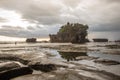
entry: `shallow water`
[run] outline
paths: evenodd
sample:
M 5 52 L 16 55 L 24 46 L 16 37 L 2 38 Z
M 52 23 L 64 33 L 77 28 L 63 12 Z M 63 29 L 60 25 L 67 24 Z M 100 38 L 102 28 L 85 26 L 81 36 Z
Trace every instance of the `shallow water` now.
M 106 59 L 120 62 L 120 55 L 106 54 L 103 53 L 99 51 L 95 51 L 81 52 L 59 52 L 58 50 L 46 48 L 47 49 L 42 49 L 49 52 L 53 54 L 54 56 L 55 54 L 55 58 L 58 58 L 66 60 L 75 61 L 75 58 L 81 56 L 85 56 L 96 57 L 97 59 L 97 57 L 101 59 Z
M 0 54 L 9 53 L 7 54 L 11 53 L 14 54 L 18 54 L 27 53 L 25 54 L 30 53 L 35 53 L 33 54 L 37 53 L 42 52 L 46 53 L 47 52 L 51 54 L 52 55 L 56 55 L 53 57 L 60 59 L 58 58 L 63 59 L 71 59 L 69 58 L 73 59 L 72 58 L 74 59 L 79 56 L 87 56 L 98 57 L 102 59 L 107 59 L 116 61 L 120 62 L 120 55 L 110 54 L 105 54 L 100 51 L 96 51 L 92 50 L 94 51 L 79 52 L 60 52 L 56 49 L 50 49 L 49 47 L 47 48 L 41 48 L 42 45 L 48 46 L 52 46 L 65 45 L 72 45 L 69 43 L 59 43 L 61 44 L 57 43 L 19 43 L 15 45 L 14 43 L 12 44 L 0 44 Z M 95 48 L 100 49 L 105 49 L 103 50 L 107 49 L 103 46 L 105 45 L 105 43 L 99 44 L 100 43 L 96 43 L 92 44 L 94 43 L 88 43 L 90 44 L 85 44 L 88 48 L 97 49 Z M 95 45 L 102 45 L 103 47 L 95 47 Z M 73 46 L 80 46 L 77 44 L 75 45 Z M 107 42 L 106 44 L 108 44 Z M 110 42 L 109 44 L 111 44 Z
M 120 62 L 120 55 L 106 54 L 105 54 L 101 52 L 91 52 L 85 53 L 87 52 L 80 52 L 82 53 L 78 52 L 74 53 L 76 52 L 71 53 L 73 52 L 65 52 L 67 53 L 63 52 L 63 54 L 61 51 L 61 53 L 58 51 L 54 49 L 44 49 L 47 51 L 55 55 L 54 60 L 58 59 L 59 60 L 69 62 L 69 61 L 73 63 L 74 64 L 75 63 L 79 64 L 83 64 L 91 67 L 92 69 L 92 66 L 95 70 L 95 68 L 99 70 L 105 70 L 105 71 L 113 73 L 117 75 L 120 75 L 120 65 L 105 65 L 96 63 L 92 60 L 84 60 L 86 59 L 82 60 L 76 60 L 76 57 L 83 56 L 98 57 L 98 59 L 106 59 Z

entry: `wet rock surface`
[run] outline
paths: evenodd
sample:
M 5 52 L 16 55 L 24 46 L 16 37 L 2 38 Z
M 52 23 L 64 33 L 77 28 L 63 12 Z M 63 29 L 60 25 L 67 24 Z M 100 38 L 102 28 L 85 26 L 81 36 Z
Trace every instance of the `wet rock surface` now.
M 104 71 L 100 71 L 88 69 L 75 70 L 69 69 L 64 69 L 62 70 L 63 69 L 59 70 L 48 73 L 35 74 L 23 76 L 24 77 L 19 77 L 11 80 L 27 80 L 25 79 L 32 80 L 119 80 L 120 78 L 120 77 L 111 73 L 106 72 Z
M 88 77 L 81 75 L 78 74 L 74 71 L 67 70 L 65 71 L 58 71 L 49 73 L 35 74 L 21 77 L 19 77 L 15 79 L 12 80 L 23 80 L 27 79 L 31 80 L 29 79 L 34 80 L 96 80 L 96 79 Z
M 111 60 L 95 60 L 94 62 L 106 65 L 119 65 L 120 63 L 120 62 L 115 61 Z
M 76 60 L 93 60 L 96 59 L 94 60 L 98 59 L 98 57 L 94 57 L 84 56 L 79 56 L 81 57 L 76 57 Z
M 16 68 L 20 68 L 21 67 L 18 63 L 12 62 L 3 62 L 1 63 L 0 64 L 0 72 L 12 69 Z
M 5 61 L 17 61 L 23 64 L 29 64 L 27 63 L 30 61 L 26 60 L 23 59 L 19 57 L 21 56 L 11 54 L 0 54 L 0 60 Z
M 10 80 L 8 79 L 15 80 L 58 80 L 120 80 L 120 65 L 118 64 L 119 62 L 119 55 L 113 54 L 112 56 L 109 52 L 108 54 L 100 53 L 104 50 L 106 50 L 108 49 L 104 46 L 107 44 L 99 44 L 100 47 L 99 47 L 95 45 L 91 45 L 83 44 L 85 45 L 69 44 L 70 43 L 64 44 L 58 44 L 48 43 L 44 44 L 33 44 L 32 46 L 28 46 L 31 45 L 31 44 L 23 46 L 17 46 L 17 49 L 20 48 L 20 50 L 22 50 L 20 54 L 15 54 L 20 52 L 13 53 L 14 49 L 16 49 L 13 45 L 12 48 L 13 51 L 11 51 L 7 54 L 4 54 L 8 51 L 0 53 L 0 65 L 1 69 L 0 70 L 4 70 L 5 71 L 0 71 L 0 80 Z M 16 63 L 17 62 L 18 62 L 23 65 L 22 66 Z M 59 53 L 59 51 L 63 52 L 65 53 Z M 4 49 L 2 48 L 0 47 L 0 49 Z M 9 51 L 11 48 L 11 47 L 8 48 L 10 48 Z M 117 50 L 115 49 L 114 49 L 115 51 Z M 91 51 L 89 50 L 92 49 Z M 21 53 L 24 52 L 26 53 Z M 5 66 L 4 68 L 2 67 Z M 9 60 L 9 64 L 8 62 Z
M 56 66 L 53 64 L 42 64 L 39 62 L 37 62 L 37 63 L 29 65 L 29 67 L 35 70 L 39 70 L 43 72 L 49 72 L 55 70 L 56 70 Z
M 107 45 L 105 46 L 111 49 L 120 49 L 120 45 L 118 44 L 115 44 L 111 45 Z
M 98 70 L 86 69 L 84 68 L 83 70 L 89 73 L 89 72 L 93 75 L 87 75 L 95 78 L 97 78 L 97 80 L 119 80 L 120 78 L 120 76 L 113 74 L 112 73 L 100 70 Z

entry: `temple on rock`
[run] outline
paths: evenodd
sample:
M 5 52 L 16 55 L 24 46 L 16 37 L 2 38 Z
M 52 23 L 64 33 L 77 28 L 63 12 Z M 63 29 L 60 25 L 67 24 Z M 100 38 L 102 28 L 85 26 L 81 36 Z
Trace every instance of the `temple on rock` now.
M 62 26 L 57 33 L 58 34 L 51 34 L 49 35 L 51 43 L 52 42 L 62 42 L 60 43 L 64 42 L 79 43 L 84 43 L 88 41 L 88 39 L 86 37 L 88 33 L 87 34 L 88 27 L 89 26 L 77 23 L 69 23 L 68 21 L 68 23 Z

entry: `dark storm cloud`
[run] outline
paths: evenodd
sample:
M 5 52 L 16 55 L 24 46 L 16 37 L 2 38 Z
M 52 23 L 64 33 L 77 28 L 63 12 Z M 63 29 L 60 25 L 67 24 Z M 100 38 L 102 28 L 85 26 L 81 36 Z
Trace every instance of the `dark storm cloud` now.
M 13 35 L 18 34 L 21 36 L 28 35 L 29 37 L 31 33 L 34 36 L 38 35 L 37 36 L 41 35 L 45 36 L 49 34 L 50 33 L 54 33 L 58 30 L 60 25 L 64 24 L 69 21 L 70 22 L 77 22 L 85 24 L 87 24 L 90 26 L 90 30 L 93 31 L 120 31 L 120 5 L 120 0 L 0 0 L 0 8 L 2 8 L 6 10 L 12 10 L 17 12 L 21 14 L 23 19 L 32 23 L 38 24 L 36 25 L 38 26 L 29 26 L 28 25 L 27 30 L 23 29 L 21 29 L 16 32 L 14 32 L 14 29 L 12 30 L 8 28 L 8 32 L 7 29 L 2 31 L 2 29 L 0 29 L 0 34 L 5 34 L 5 35 L 9 34 Z M 0 18 L 1 21 L 5 21 L 3 20 Z M 42 27 L 38 25 L 43 25 Z M 9 33 L 4 33 L 7 32 Z M 44 33 L 45 32 L 47 33 Z
M 33 0 L 25 0 L 27 1 L 19 0 L 2 0 L 0 3 L 2 4 L 0 4 L 3 8 L 11 10 L 15 10 L 23 15 L 23 19 L 24 18 L 29 21 L 38 21 L 43 24 L 54 24 L 56 21 L 57 23 L 60 22 L 59 18 L 59 14 L 62 12 L 60 11 L 62 6 L 60 5 L 62 4 L 54 3 L 53 0 L 51 1 L 46 0 L 42 1 L 36 0 L 37 1 Z
M 22 35 L 18 33 L 20 33 L 21 32 L 21 30 L 23 35 L 25 33 L 25 31 L 22 31 L 24 30 L 20 27 L 16 27 L 8 26 L 2 26 L 2 28 L 0 28 L 0 35 L 10 36 L 14 36 L 19 35 L 17 36 Z M 26 32 L 26 33 L 27 33 L 28 32 Z

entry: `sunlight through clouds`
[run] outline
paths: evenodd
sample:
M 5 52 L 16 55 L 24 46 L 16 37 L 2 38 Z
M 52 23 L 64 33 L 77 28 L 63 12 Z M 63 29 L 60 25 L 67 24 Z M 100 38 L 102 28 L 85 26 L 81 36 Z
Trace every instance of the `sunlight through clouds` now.
M 1 9 L 0 8 L 1 13 L 0 11 L 0 17 L 7 20 L 6 22 L 0 22 L 0 26 L 5 26 L 5 25 L 9 26 L 7 25 L 15 27 L 19 26 L 23 28 L 26 28 L 28 26 L 35 26 L 35 24 L 32 24 L 27 21 L 26 22 L 23 18 L 22 20 L 22 15 L 14 11 L 7 10 Z

